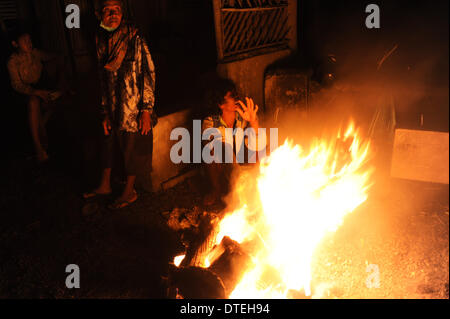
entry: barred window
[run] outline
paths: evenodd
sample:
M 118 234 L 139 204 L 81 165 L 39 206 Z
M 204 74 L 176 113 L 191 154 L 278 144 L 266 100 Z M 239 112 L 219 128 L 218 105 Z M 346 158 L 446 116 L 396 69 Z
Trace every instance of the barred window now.
M 14 27 L 17 21 L 17 12 L 16 1 L 12 0 L 2 0 L 4 1 L 0 1 L 0 26 L 3 31 L 6 32 Z
M 288 34 L 290 30 L 288 22 L 288 5 L 287 0 L 216 0 L 216 19 L 220 19 L 219 25 L 215 24 L 218 37 L 218 47 L 219 59 L 224 60 L 242 57 L 246 56 L 250 53 L 255 55 L 263 53 L 264 49 L 273 48 L 277 48 L 281 49 L 287 47 L 289 41 Z

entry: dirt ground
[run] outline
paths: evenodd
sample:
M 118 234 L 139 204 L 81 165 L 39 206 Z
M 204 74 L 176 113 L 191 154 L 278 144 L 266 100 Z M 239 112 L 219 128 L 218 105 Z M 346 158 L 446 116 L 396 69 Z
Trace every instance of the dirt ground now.
M 161 279 L 167 272 L 168 262 L 177 251 L 179 243 L 176 236 L 164 224 L 161 212 L 173 209 L 176 205 L 191 206 L 194 201 L 186 185 L 162 194 L 152 194 L 141 191 L 139 201 L 128 208 L 120 211 L 110 211 L 106 207 L 113 197 L 90 203 L 98 206 L 97 211 L 87 216 L 83 215 L 82 211 L 86 203 L 81 197 L 81 192 L 72 176 L 68 176 L 56 167 L 37 168 L 29 162 L 15 162 L 7 172 L 6 184 L 2 188 L 2 215 L 0 247 L 0 298 L 163 298 L 166 292 Z M 80 266 L 81 289 L 68 290 L 65 285 L 66 276 L 65 269 L 70 263 Z
M 84 202 L 76 178 L 56 164 L 38 168 L 31 161 L 15 160 L 4 166 L 1 201 L 0 246 L 0 298 L 165 298 L 166 287 L 162 278 L 167 274 L 169 261 L 182 250 L 179 236 L 167 227 L 162 213 L 177 208 L 191 208 L 201 202 L 202 195 L 196 178 L 188 180 L 166 192 L 148 193 L 141 191 L 139 201 L 130 207 L 116 212 L 110 211 L 105 207 L 110 198 L 96 203 L 97 211 L 87 216 L 82 214 Z M 316 253 L 313 266 L 313 292 L 324 298 L 448 298 L 449 266 L 449 227 L 448 186 L 388 179 L 386 185 L 373 186 L 368 200 L 348 217 L 338 231 L 324 240 Z M 65 267 L 70 264 L 78 264 L 81 275 L 81 289 L 70 290 L 65 287 Z M 370 282 L 375 270 L 379 272 L 379 280 Z
M 315 283 L 325 283 L 325 292 L 322 296 L 326 298 L 359 298 L 432 299 L 449 297 L 449 225 L 448 186 L 391 179 L 383 190 L 368 199 L 369 200 L 347 217 L 343 225 L 336 233 L 325 240 L 315 256 Z M 376 273 L 380 274 L 378 280 L 374 280 Z

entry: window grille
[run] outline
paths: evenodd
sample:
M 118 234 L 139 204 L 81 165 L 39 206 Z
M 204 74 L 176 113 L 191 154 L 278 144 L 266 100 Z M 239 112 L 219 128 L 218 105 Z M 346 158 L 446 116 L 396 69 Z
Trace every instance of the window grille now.
M 10 29 L 16 24 L 18 16 L 17 12 L 16 1 L 12 0 L 2 0 L 4 1 L 0 1 L 0 26 L 3 31 L 6 32 Z
M 238 57 L 243 54 L 252 53 L 257 54 L 267 48 L 282 48 L 286 47 L 289 41 L 288 36 L 290 29 L 288 22 L 288 5 L 287 0 L 217 0 L 215 10 L 221 11 L 216 14 L 216 19 L 219 18 L 220 23 L 218 29 L 218 44 L 219 58 L 224 59 Z

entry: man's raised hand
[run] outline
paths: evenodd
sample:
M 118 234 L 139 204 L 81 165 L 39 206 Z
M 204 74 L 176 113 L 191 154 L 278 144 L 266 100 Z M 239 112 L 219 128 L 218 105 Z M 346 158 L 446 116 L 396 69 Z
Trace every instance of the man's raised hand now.
M 238 103 L 240 107 L 241 108 L 238 107 L 237 111 L 241 116 L 244 120 L 250 123 L 250 125 L 257 124 L 257 113 L 259 109 L 258 105 L 255 105 L 252 99 L 247 97 L 244 99 L 246 99 L 247 105 L 246 105 L 241 101 L 239 99 Z

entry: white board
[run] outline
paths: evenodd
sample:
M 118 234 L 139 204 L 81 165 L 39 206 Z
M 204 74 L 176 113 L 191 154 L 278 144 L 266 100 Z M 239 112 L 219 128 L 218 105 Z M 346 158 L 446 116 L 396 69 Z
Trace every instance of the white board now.
M 395 134 L 393 154 L 391 169 L 391 176 L 396 178 L 446 184 L 449 184 L 449 133 L 441 132 L 399 129 L 396 129 Z

